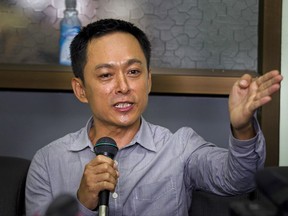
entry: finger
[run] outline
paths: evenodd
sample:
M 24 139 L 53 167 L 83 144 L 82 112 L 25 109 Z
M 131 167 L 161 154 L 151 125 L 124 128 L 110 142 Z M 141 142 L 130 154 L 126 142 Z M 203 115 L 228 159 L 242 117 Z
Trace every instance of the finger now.
M 256 80 L 257 85 L 260 86 L 264 83 L 271 85 L 277 83 L 281 82 L 282 78 L 282 77 L 279 72 L 280 71 L 274 70 L 272 71 L 271 71 L 267 73 L 262 76 L 258 77 Z
M 95 174 L 108 173 L 114 177 L 114 178 L 118 178 L 118 170 L 109 164 L 105 163 L 104 163 L 102 164 L 101 164 L 98 166 L 97 167 L 95 170 Z
M 99 191 L 107 190 L 111 192 L 114 192 L 116 187 L 116 183 L 106 182 L 108 181 L 103 181 L 96 186 L 99 186 Z
M 113 183 L 106 181 L 100 181 L 102 182 L 97 182 L 95 185 L 95 189 L 93 189 L 99 193 L 100 191 L 107 190 L 111 192 L 114 192 L 116 187 L 116 183 L 117 182 Z
M 266 104 L 270 101 L 272 100 L 272 95 L 279 90 L 280 86 L 281 85 L 273 85 L 273 86 L 265 90 L 258 92 L 254 98 L 252 103 L 253 105 L 251 106 L 253 110 L 255 110 L 262 106 Z
M 103 155 L 99 155 L 97 156 L 87 164 L 92 169 L 97 169 L 94 167 L 97 167 L 102 164 L 107 164 L 111 167 L 112 167 L 116 170 L 118 170 L 118 168 L 115 164 L 115 161 L 110 158 Z
M 109 173 L 111 175 L 116 179 L 119 177 L 119 173 L 117 168 L 114 164 L 114 162 L 113 161 L 112 166 L 110 163 L 102 162 L 96 164 L 96 162 L 92 163 L 88 163 L 85 167 L 83 175 L 88 177 L 87 178 L 93 177 L 99 174 L 105 173 Z
M 98 164 L 106 163 L 111 165 L 112 166 L 113 166 L 115 162 L 110 158 L 106 156 L 102 155 L 97 155 L 94 159 L 89 162 L 90 165 L 95 166 L 100 165 Z
M 258 90 L 258 91 L 256 95 L 255 100 L 258 100 L 264 97 L 273 95 L 276 92 L 280 89 L 280 85 L 278 84 L 273 84 L 273 85 L 266 88 L 267 89 L 262 89 Z
M 118 180 L 117 176 L 115 179 L 115 176 L 110 174 L 111 173 L 99 173 L 101 174 L 86 176 L 86 185 L 90 187 L 91 187 L 91 185 L 101 184 L 103 182 L 108 182 L 112 184 L 116 185 L 116 184 Z
M 251 75 L 247 74 L 245 74 L 237 81 L 239 82 L 237 82 L 240 87 L 243 88 L 247 88 L 250 84 L 252 82 L 252 78 Z
M 105 181 L 95 181 L 90 183 L 88 183 L 90 184 L 86 186 L 88 187 L 86 187 L 89 192 L 89 193 L 94 194 L 97 196 L 96 194 L 97 194 L 101 191 L 106 190 L 110 190 L 108 191 L 114 192 L 116 187 L 117 182 L 113 183 L 115 182 Z
M 117 184 L 118 179 L 118 175 L 117 175 L 115 170 L 114 170 L 111 172 L 103 172 L 99 171 L 102 169 L 98 169 L 97 172 L 87 174 L 89 173 L 86 171 L 84 171 L 84 179 L 85 179 L 83 183 L 84 183 L 89 191 L 94 191 L 98 192 L 105 189 L 112 190 L 114 189 L 116 184 Z
M 113 168 L 116 170 L 117 176 L 119 178 L 118 163 L 115 159 L 114 162 Z
M 253 112 L 262 106 L 266 104 L 273 99 L 269 96 L 265 96 L 267 97 L 263 97 L 258 100 L 253 101 L 253 103 L 251 103 L 250 108 L 249 110 L 253 111 Z
M 105 190 L 114 191 L 118 181 L 118 178 L 116 178 L 112 175 L 109 173 L 101 173 L 87 179 L 87 185 L 90 191 L 99 192 L 103 190 Z
M 280 84 L 283 78 L 278 72 L 279 71 L 275 71 L 273 76 L 270 75 L 274 73 L 269 73 L 271 74 L 266 77 L 267 78 L 263 77 L 262 76 L 262 80 L 258 81 L 257 79 L 258 84 L 260 84 L 257 91 L 257 95 L 255 99 L 259 99 L 262 97 L 269 96 L 273 94 L 279 90 L 280 88 Z
M 107 182 L 112 184 L 115 185 L 116 185 L 116 184 L 118 180 L 117 176 L 115 179 L 115 176 L 110 174 L 111 173 L 100 173 L 102 174 L 98 174 L 95 178 L 95 183 Z

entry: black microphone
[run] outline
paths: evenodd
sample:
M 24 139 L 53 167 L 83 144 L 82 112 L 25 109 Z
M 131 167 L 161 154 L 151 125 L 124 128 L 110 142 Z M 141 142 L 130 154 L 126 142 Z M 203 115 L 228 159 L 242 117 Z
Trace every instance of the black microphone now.
M 46 211 L 45 216 L 77 216 L 79 213 L 79 209 L 77 199 L 72 196 L 68 194 L 61 194 L 58 196 L 51 202 Z
M 118 150 L 117 144 L 116 143 L 112 138 L 108 137 L 101 137 L 96 143 L 94 147 L 94 151 L 96 155 L 103 155 L 113 159 L 116 154 L 117 154 Z M 99 206 L 98 213 L 99 211 L 99 216 L 107 216 L 109 208 L 108 209 L 109 199 L 109 192 L 108 190 L 104 190 L 99 193 Z
M 258 187 L 260 192 L 261 192 L 274 203 L 277 207 L 283 211 L 288 212 L 288 167 L 269 167 L 259 171 L 256 175 L 256 183 Z

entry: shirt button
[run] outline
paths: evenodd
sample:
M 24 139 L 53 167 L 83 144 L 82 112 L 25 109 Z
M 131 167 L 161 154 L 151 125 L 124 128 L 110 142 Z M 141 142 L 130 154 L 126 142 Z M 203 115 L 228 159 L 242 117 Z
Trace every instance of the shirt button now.
M 114 199 L 118 198 L 118 195 L 115 191 L 112 195 L 112 196 Z

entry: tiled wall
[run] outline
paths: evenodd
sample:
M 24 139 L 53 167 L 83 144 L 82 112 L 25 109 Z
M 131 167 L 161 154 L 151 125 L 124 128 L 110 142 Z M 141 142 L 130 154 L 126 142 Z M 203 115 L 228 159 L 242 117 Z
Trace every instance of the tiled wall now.
M 100 18 L 119 18 L 132 21 L 147 33 L 152 42 L 152 66 L 162 67 L 183 68 L 245 69 L 257 70 L 257 47 L 258 37 L 257 33 L 258 15 L 258 0 L 82 0 L 78 0 L 77 8 L 81 22 L 85 25 Z M 64 0 L 0 0 L 0 63 L 21 63 L 58 64 L 58 58 L 59 22 L 63 16 Z

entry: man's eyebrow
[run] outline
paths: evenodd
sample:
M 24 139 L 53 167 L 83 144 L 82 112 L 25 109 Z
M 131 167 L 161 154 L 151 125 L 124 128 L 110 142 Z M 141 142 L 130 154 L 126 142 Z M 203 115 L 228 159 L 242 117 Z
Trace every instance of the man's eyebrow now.
M 141 64 L 143 64 L 142 61 L 136 58 L 131 58 L 133 59 L 128 59 L 127 61 L 122 64 L 128 66 L 129 66 L 136 63 L 137 64 L 143 65 Z M 104 64 L 99 64 L 95 66 L 95 70 L 96 70 L 104 68 L 112 68 L 116 66 L 112 63 L 102 63 Z
M 95 66 L 95 70 L 96 70 L 104 68 L 112 68 L 113 66 L 113 64 L 105 63 L 103 64 L 99 64 Z
M 142 61 L 136 58 L 132 58 L 134 59 L 130 59 L 125 63 L 127 66 L 137 63 L 141 65 L 142 65 Z

